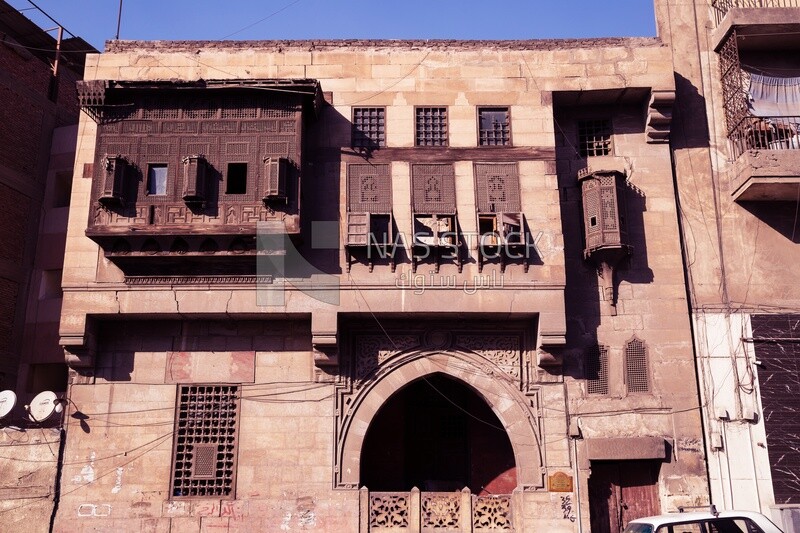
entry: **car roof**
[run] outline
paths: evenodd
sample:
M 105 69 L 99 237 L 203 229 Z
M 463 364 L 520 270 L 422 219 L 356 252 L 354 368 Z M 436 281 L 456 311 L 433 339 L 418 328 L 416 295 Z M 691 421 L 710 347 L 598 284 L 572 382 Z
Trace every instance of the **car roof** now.
M 662 525 L 666 525 L 701 520 L 709 520 L 717 518 L 748 518 L 759 524 L 769 520 L 760 513 L 749 511 L 719 511 L 718 513 L 702 512 L 675 513 L 639 518 L 631 521 L 630 523 L 640 523 L 649 524 L 657 527 Z

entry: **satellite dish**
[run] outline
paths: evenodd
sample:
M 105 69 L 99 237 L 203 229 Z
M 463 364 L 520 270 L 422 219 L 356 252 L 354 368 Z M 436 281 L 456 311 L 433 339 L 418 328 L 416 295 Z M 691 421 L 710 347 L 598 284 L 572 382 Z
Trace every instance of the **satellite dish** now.
M 0 393 L 0 419 L 4 418 L 12 411 L 16 404 L 16 394 L 11 390 L 5 390 Z
M 57 397 L 55 393 L 51 391 L 43 391 L 35 396 L 28 407 L 26 405 L 30 420 L 37 422 L 44 422 L 56 412 L 56 403 Z

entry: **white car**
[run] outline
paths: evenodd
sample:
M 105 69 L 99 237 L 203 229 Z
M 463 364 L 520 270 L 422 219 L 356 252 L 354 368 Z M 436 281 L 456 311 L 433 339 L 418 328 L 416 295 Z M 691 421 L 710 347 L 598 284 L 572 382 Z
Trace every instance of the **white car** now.
M 717 512 L 712 508 L 711 512 L 684 512 L 641 518 L 633 520 L 628 524 L 623 533 L 784 533 L 775 524 L 762 514 L 746 511 L 723 511 Z

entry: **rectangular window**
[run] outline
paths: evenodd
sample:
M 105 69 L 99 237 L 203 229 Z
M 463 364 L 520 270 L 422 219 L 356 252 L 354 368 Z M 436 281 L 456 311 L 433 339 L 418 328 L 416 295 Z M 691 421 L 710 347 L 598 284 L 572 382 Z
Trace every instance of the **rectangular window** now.
M 447 123 L 447 107 L 416 107 L 415 140 L 416 146 L 448 146 Z
M 178 390 L 174 444 L 172 487 L 171 493 L 173 497 L 234 497 L 238 437 L 239 399 L 239 385 L 179 385 Z
M 610 155 L 612 146 L 611 141 L 611 127 L 609 119 L 601 120 L 587 120 L 578 122 L 578 136 L 579 152 L 582 157 L 586 157 Z
M 152 164 L 148 166 L 147 191 L 147 195 L 166 195 L 167 191 L 167 184 L 168 166 L 165 164 Z
M 225 194 L 245 194 L 247 186 L 247 163 L 228 163 L 227 167 L 226 186 Z
M 608 350 L 606 346 L 600 345 L 595 345 L 589 349 L 586 357 L 585 374 L 587 385 L 587 392 L 590 394 L 598 394 L 605 395 L 609 393 L 608 369 Z
M 353 108 L 352 137 L 352 145 L 356 148 L 368 148 L 372 149 L 386 146 L 385 129 L 385 108 L 381 107 L 358 107 Z
M 479 135 L 479 145 L 484 146 L 510 145 L 510 124 L 509 109 L 506 107 L 493 107 L 489 108 L 478 108 Z

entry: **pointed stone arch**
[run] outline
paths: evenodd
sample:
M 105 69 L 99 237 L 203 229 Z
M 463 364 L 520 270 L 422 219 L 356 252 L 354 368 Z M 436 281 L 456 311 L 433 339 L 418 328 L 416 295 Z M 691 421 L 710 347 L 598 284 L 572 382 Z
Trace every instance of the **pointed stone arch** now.
M 437 373 L 444 374 L 459 381 L 472 390 L 487 403 L 505 429 L 512 446 L 517 472 L 518 485 L 524 490 L 544 489 L 543 458 L 543 448 L 539 421 L 526 402 L 526 398 L 519 390 L 518 383 L 482 357 L 467 352 L 411 351 L 392 359 L 391 369 L 376 376 L 374 380 L 359 393 L 343 428 L 337 459 L 338 470 L 337 485 L 344 487 L 358 487 L 360 479 L 360 465 L 362 448 L 370 424 L 388 398 L 407 385 L 415 381 Z

